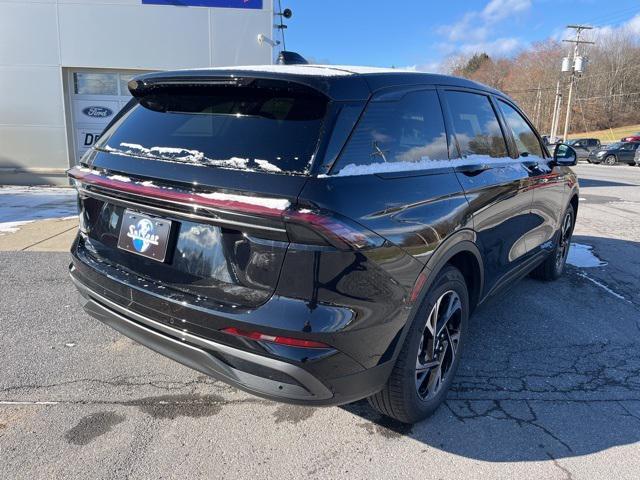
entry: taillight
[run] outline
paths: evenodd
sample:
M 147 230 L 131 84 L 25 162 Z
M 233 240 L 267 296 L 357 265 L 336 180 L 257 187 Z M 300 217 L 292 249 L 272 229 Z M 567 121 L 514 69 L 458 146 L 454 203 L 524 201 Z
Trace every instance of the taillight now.
M 287 337 L 269 335 L 255 331 L 247 331 L 238 329 L 234 327 L 228 327 L 221 330 L 222 332 L 233 335 L 248 338 L 253 340 L 270 342 L 290 346 L 306 348 L 333 348 L 328 345 L 323 343 L 310 340 L 299 339 Z
M 88 168 L 77 166 L 67 172 L 79 187 L 86 186 L 103 188 L 131 194 L 139 198 L 161 200 L 173 205 L 197 209 L 202 207 L 233 214 L 253 215 L 272 222 L 278 222 L 281 233 L 283 221 L 289 241 L 302 244 L 332 246 L 342 250 L 367 249 L 381 246 L 384 242 L 383 238 L 355 222 L 336 213 L 320 209 L 297 208 L 291 205 L 289 200 L 285 198 L 262 197 L 218 192 L 197 192 L 157 185 L 152 182 L 136 180 L 120 175 L 111 175 Z
M 283 217 L 290 240 L 295 243 L 307 243 L 323 245 L 330 245 L 343 250 L 372 248 L 381 246 L 384 242 L 383 238 L 352 221 L 335 213 L 325 211 L 304 209 L 290 209 L 285 211 Z

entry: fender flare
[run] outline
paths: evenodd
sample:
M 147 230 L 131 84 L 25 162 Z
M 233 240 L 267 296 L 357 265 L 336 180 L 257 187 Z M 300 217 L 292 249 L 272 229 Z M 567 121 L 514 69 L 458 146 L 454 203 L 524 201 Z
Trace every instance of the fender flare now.
M 424 300 L 424 298 L 431 287 L 435 278 L 442 268 L 457 254 L 463 252 L 467 252 L 473 254 L 478 262 L 480 272 L 479 279 L 479 287 L 478 304 L 483 297 L 484 285 L 484 265 L 480 251 L 476 243 L 476 232 L 470 229 L 462 229 L 457 231 L 440 243 L 440 244 L 432 254 L 418 276 L 416 282 L 418 283 L 421 276 L 425 276 L 426 280 L 420 289 L 420 293 L 414 302 L 406 321 L 395 343 L 395 349 L 391 360 L 395 363 L 404 343 L 408 331 Z

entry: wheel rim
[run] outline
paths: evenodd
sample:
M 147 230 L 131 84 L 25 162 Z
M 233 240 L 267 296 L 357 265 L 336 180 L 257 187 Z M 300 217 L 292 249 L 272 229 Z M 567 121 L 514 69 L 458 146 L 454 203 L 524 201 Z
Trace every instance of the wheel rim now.
M 572 214 L 569 210 L 565 216 L 563 222 L 560 237 L 558 248 L 556 254 L 556 264 L 557 268 L 563 268 L 565 262 L 570 248 L 570 244 L 572 224 Z
M 609 165 L 613 165 L 617 162 L 616 161 L 615 157 L 611 156 L 608 156 L 605 161 L 606 164 Z
M 457 357 L 462 323 L 462 304 L 459 296 L 454 290 L 449 290 L 441 295 L 437 300 L 428 316 L 427 321 L 421 339 L 416 362 L 416 369 L 415 380 L 417 393 L 420 399 L 427 400 L 435 396 L 441 389 L 443 384 L 450 373 Z

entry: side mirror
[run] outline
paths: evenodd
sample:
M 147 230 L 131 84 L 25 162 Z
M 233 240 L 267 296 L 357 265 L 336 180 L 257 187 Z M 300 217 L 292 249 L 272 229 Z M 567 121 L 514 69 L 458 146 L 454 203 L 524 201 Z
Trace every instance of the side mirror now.
M 567 166 L 565 167 L 575 166 L 577 163 L 577 154 L 574 148 L 568 145 L 564 144 L 557 144 L 554 150 L 553 157 L 553 164 L 557 166 Z

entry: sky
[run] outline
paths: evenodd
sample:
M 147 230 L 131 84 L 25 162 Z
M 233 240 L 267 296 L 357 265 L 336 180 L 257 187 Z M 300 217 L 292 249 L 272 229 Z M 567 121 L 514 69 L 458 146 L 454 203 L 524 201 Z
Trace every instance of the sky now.
M 443 60 L 452 55 L 485 52 L 493 56 L 512 56 L 532 43 L 550 38 L 570 38 L 565 30 L 565 25 L 581 23 L 592 25 L 605 32 L 624 30 L 640 38 L 640 0 L 449 0 L 445 1 L 423 0 L 388 1 L 374 0 L 284 0 L 281 7 L 293 10 L 293 17 L 287 21 L 286 49 L 296 51 L 316 63 L 367 65 L 437 71 L 441 70 Z

